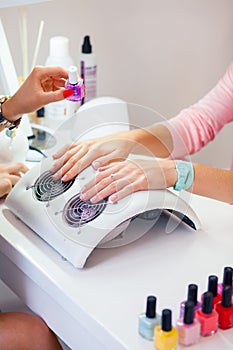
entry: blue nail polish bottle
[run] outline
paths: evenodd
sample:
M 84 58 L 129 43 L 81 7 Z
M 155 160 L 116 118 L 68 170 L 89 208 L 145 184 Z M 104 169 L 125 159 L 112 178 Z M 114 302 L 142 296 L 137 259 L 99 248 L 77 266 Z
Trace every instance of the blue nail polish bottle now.
M 152 341 L 154 338 L 154 330 L 155 326 L 157 326 L 161 324 L 161 316 L 156 313 L 156 297 L 154 296 L 148 296 L 147 299 L 146 309 L 146 313 L 143 313 L 139 315 L 139 328 L 138 330 L 140 335 L 144 338 Z

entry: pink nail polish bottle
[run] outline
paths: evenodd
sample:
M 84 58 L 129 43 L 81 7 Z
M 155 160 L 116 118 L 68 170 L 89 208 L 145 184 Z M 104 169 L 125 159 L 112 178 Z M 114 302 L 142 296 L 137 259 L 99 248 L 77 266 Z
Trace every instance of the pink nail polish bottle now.
M 184 317 L 179 319 L 177 322 L 177 326 L 178 334 L 179 344 L 186 346 L 189 346 L 194 344 L 198 342 L 200 338 L 200 324 L 198 320 L 194 318 L 194 304 L 192 301 L 188 301 L 185 303 L 184 316 Z
M 197 310 L 195 313 L 196 319 L 200 322 L 201 326 L 201 336 L 206 337 L 204 336 L 209 336 L 217 332 L 218 326 L 218 313 L 213 308 L 213 296 L 211 292 L 205 292 L 203 296 L 203 299 L 202 308 Z
M 197 299 L 198 290 L 198 286 L 195 284 L 190 284 L 189 283 L 188 288 L 187 300 L 181 302 L 180 307 L 180 318 L 183 318 L 184 314 L 184 310 L 186 301 L 192 301 L 194 304 L 194 311 L 195 311 L 201 308 L 201 301 L 200 303 Z
M 214 305 L 220 301 L 222 297 L 220 293 L 218 293 L 218 277 L 214 275 L 210 275 L 208 279 L 208 291 L 212 293 L 213 295 L 213 303 Z M 203 302 L 203 293 L 201 299 Z
M 218 284 L 218 292 L 221 296 L 222 294 L 222 292 L 223 286 L 227 285 L 232 286 L 233 271 L 232 267 L 227 266 L 224 268 L 223 277 L 223 282 L 220 284 Z
M 224 329 L 232 328 L 233 326 L 233 314 L 232 295 L 232 287 L 230 286 L 224 286 L 223 289 L 222 296 L 222 300 L 215 305 L 215 309 L 217 312 L 219 316 L 218 325 L 219 323 L 219 328 Z

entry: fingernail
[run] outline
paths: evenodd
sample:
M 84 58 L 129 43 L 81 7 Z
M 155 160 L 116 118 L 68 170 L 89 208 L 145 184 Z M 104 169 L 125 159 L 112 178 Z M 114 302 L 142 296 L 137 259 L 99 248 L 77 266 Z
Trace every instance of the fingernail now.
M 68 180 L 68 175 L 66 174 L 62 177 L 62 181 L 64 181 Z
M 97 196 L 95 196 L 90 199 L 90 200 L 92 203 L 96 203 L 98 201 Z
M 63 91 L 63 94 L 64 98 L 68 98 L 70 96 L 74 93 L 74 91 L 70 89 L 67 89 Z
M 97 169 L 101 166 L 100 162 L 96 161 L 93 161 L 92 166 L 95 168 L 93 169 Z
M 86 195 L 85 194 L 81 194 L 80 197 L 81 200 L 85 201 L 86 199 Z
M 111 203 L 113 203 L 117 200 L 117 196 L 118 195 L 114 194 L 113 195 L 109 197 L 108 201 Z

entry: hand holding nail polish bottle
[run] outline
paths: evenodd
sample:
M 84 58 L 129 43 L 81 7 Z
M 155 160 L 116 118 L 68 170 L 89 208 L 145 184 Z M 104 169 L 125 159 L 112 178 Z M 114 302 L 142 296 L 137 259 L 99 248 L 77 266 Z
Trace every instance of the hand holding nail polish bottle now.
M 230 286 L 225 286 L 223 287 L 222 296 L 222 300 L 215 305 L 215 309 L 217 312 L 219 316 L 218 323 L 219 328 L 224 329 L 232 328 L 233 326 L 233 314 L 232 295 L 232 287 Z
M 154 338 L 154 328 L 161 323 L 161 317 L 156 312 L 156 302 L 157 300 L 155 296 L 148 296 L 147 298 L 146 313 L 143 313 L 139 315 L 139 328 L 138 330 L 140 335 L 148 340 L 153 340 Z
M 188 301 L 185 303 L 184 316 L 184 317 L 179 319 L 177 322 L 178 337 L 180 345 L 188 346 L 192 345 L 198 342 L 200 338 L 200 324 L 198 320 L 194 318 L 194 304 L 192 301 Z
M 218 313 L 213 308 L 213 296 L 211 292 L 205 292 L 203 296 L 203 299 L 202 308 L 197 310 L 195 313 L 196 319 L 200 322 L 201 326 L 201 336 L 209 336 L 217 332 L 218 326 Z
M 176 328 L 172 326 L 172 313 L 170 309 L 165 309 L 162 311 L 161 326 L 159 326 L 155 327 L 154 334 L 154 347 L 158 350 L 174 350 L 177 348 L 178 340 L 178 332 Z

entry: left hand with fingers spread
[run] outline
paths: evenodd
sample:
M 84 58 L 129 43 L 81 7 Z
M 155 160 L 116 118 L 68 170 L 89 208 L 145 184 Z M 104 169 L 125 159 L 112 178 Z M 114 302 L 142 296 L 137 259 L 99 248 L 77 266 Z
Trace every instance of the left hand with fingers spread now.
M 109 202 L 115 202 L 134 192 L 142 190 L 149 190 L 164 189 L 173 186 L 177 180 L 177 174 L 174 161 L 170 160 L 155 160 L 127 160 L 120 162 L 114 162 L 106 166 L 98 168 L 98 171 L 94 180 L 92 180 L 81 189 L 81 194 L 80 198 L 85 201 L 90 200 L 93 204 L 109 196 Z

